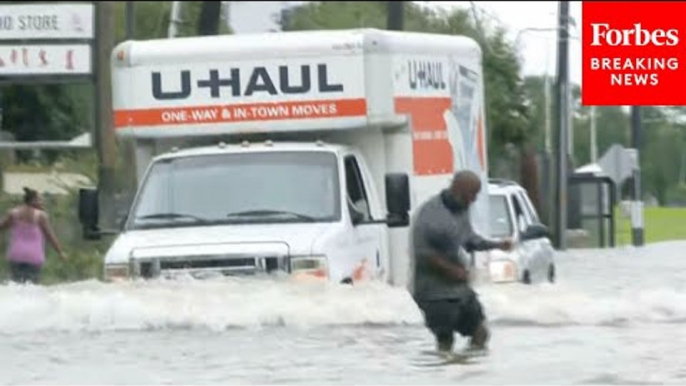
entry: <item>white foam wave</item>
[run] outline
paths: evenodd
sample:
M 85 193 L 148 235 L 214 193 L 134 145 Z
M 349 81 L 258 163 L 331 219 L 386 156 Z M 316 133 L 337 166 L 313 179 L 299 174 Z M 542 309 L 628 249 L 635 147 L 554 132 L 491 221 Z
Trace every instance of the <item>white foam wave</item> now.
M 686 293 L 677 291 L 671 288 L 654 288 L 650 289 L 638 288 L 597 294 L 568 286 L 557 284 L 548 284 L 529 286 L 515 284 L 507 287 L 487 286 L 479 289 L 480 297 L 484 304 L 489 320 L 497 324 L 540 325 L 619 325 L 641 323 L 664 323 L 686 321 Z
M 326 325 L 399 324 L 421 323 L 421 315 L 406 290 L 377 284 L 367 284 L 354 286 L 319 283 L 300 283 L 237 279 L 232 278 L 223 280 L 155 281 L 148 282 L 106 283 L 91 281 L 49 287 L 9 285 L 0 286 L 0 333 L 52 330 L 78 331 L 135 330 L 163 328 L 208 328 L 218 330 L 235 327 L 257 327 L 267 325 L 281 325 L 305 327 Z
M 207 328 L 216 330 L 270 326 L 310 327 L 334 325 L 423 325 L 423 316 L 406 290 L 375 283 L 353 286 L 322 283 L 305 283 L 227 278 L 220 280 L 190 280 L 135 282 L 107 284 L 95 280 L 55 286 L 38 286 L 0 285 L 0 334 L 39 331 L 83 331 L 138 330 L 176 328 Z M 485 285 L 476 287 L 489 321 L 494 324 L 551 326 L 568 325 L 617 325 L 639 323 L 669 323 L 686 321 L 686 292 L 667 287 L 637 288 L 596 293 L 566 284 L 514 285 Z

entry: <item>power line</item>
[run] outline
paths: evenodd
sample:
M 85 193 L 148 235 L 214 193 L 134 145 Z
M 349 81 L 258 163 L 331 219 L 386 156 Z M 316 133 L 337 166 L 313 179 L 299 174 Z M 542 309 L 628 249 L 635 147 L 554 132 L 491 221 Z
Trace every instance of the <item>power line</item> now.
M 491 20 L 496 22 L 499 24 L 503 25 L 505 24 L 498 16 L 491 13 L 491 12 L 480 6 L 478 6 L 472 1 L 470 1 L 471 6 L 473 9 L 476 8 L 484 15 L 491 19 Z

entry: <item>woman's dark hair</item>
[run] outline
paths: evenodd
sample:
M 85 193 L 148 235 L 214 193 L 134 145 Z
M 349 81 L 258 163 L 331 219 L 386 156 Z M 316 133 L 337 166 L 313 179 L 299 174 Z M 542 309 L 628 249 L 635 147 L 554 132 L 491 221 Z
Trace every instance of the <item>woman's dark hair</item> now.
M 35 190 L 25 187 L 23 188 L 24 192 L 24 203 L 28 204 L 35 200 L 37 198 L 38 192 Z

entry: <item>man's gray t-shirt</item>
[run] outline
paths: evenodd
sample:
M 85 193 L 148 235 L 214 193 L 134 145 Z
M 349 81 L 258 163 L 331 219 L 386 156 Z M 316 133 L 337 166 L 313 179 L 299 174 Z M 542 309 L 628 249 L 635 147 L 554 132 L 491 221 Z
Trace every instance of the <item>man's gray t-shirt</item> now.
M 427 257 L 434 253 L 438 253 L 452 263 L 459 264 L 466 268 L 464 260 L 460 257 L 461 249 L 474 250 L 485 250 L 495 248 L 497 244 L 480 236 L 472 229 L 468 209 L 462 208 L 452 211 L 445 204 L 440 193 L 427 201 L 419 209 L 415 215 L 411 237 L 411 250 L 413 265 L 412 296 L 418 300 L 433 300 L 453 298 L 458 298 L 468 295 L 470 291 L 466 282 L 457 282 L 444 276 L 429 264 Z

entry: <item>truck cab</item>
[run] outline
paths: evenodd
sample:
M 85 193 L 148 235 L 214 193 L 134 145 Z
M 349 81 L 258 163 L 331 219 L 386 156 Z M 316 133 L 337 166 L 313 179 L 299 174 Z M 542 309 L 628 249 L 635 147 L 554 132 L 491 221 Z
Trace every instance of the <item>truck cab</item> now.
M 410 282 L 410 219 L 415 208 L 447 186 L 458 169 L 473 170 L 486 186 L 488 174 L 481 51 L 477 43 L 468 37 L 365 29 L 289 32 L 274 34 L 212 36 L 123 42 L 111 53 L 114 124 L 124 162 L 136 188 L 121 229 L 109 231 L 99 228 L 99 192 L 95 189 L 82 189 L 79 213 L 86 238 L 98 238 L 108 233 L 116 236 L 105 257 L 105 279 L 115 279 L 226 275 L 284 275 L 290 278 L 320 279 L 338 283 L 352 283 L 376 280 L 404 287 Z M 486 188 L 478 197 L 473 212 L 476 229 L 488 234 L 488 194 Z
M 388 271 L 385 227 L 408 226 L 409 196 L 405 175 L 388 175 L 388 189 L 391 206 L 388 216 L 376 189 L 369 179 L 370 173 L 363 156 L 350 147 L 322 143 L 244 143 L 231 145 L 226 144 L 175 151 L 155 158 L 146 174 L 121 233 L 105 257 L 107 278 L 124 278 L 132 275 L 146 278 L 185 275 L 200 277 L 216 274 L 250 274 L 291 273 L 345 282 L 373 279 L 383 280 Z

